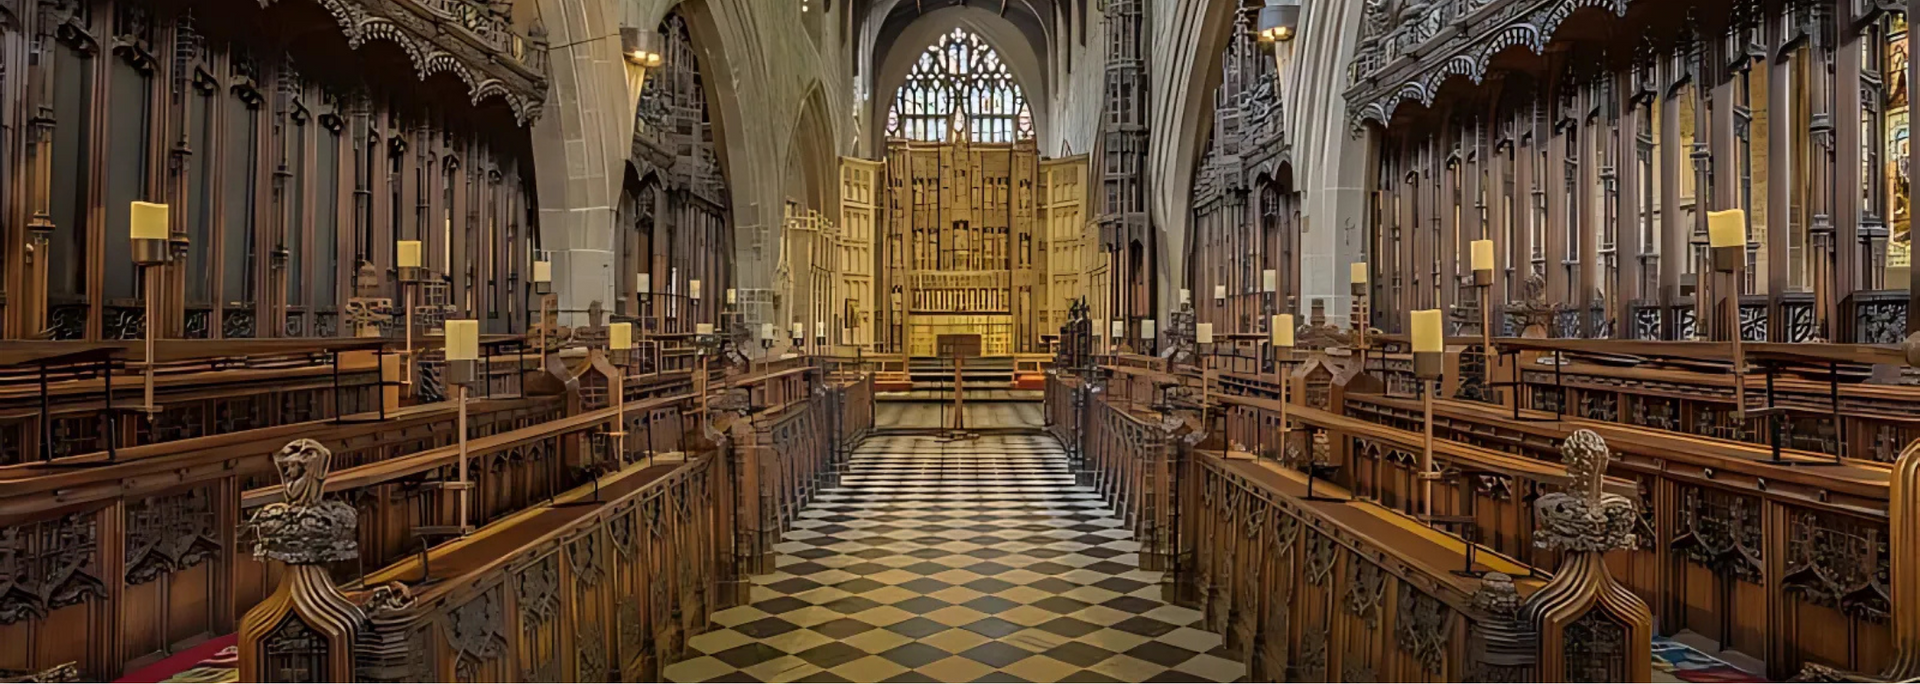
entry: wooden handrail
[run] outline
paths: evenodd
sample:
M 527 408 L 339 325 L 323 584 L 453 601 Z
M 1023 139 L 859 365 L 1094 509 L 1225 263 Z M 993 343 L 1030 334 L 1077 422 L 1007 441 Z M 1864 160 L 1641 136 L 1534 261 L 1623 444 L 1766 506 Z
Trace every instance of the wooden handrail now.
M 362 488 L 395 481 L 457 462 L 460 454 L 460 447 L 455 444 L 399 458 L 347 468 L 336 472 L 326 480 L 325 491 L 331 493 Z M 622 418 L 618 408 L 607 407 L 502 433 L 471 439 L 468 443 L 468 454 L 476 454 L 495 451 L 517 444 L 527 443 L 580 431 Z M 242 495 L 241 505 L 243 509 L 261 506 L 281 500 L 283 489 L 279 484 L 247 491 Z M 654 410 L 665 406 L 692 402 L 692 395 L 676 395 L 627 403 L 625 410 L 628 415 Z

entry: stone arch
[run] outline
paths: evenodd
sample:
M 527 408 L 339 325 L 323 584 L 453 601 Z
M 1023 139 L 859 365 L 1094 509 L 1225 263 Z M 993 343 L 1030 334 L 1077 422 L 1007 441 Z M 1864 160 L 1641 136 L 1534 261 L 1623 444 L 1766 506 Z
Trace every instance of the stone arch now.
M 830 114 L 823 89 L 816 82 L 810 88 L 788 133 L 784 163 L 788 176 L 783 184 L 789 197 L 800 200 L 802 205 L 838 220 L 838 153 L 831 145 L 832 135 L 828 118 Z

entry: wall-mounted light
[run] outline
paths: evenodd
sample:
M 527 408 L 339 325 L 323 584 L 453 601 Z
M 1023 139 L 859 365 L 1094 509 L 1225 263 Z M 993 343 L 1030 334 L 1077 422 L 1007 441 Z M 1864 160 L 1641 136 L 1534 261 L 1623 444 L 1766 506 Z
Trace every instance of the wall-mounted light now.
M 1259 12 L 1257 26 L 1257 36 L 1260 41 L 1266 43 L 1273 43 L 1289 41 L 1294 37 L 1297 28 L 1301 4 L 1301 0 L 1266 0 L 1266 4 Z
M 661 66 L 663 59 L 660 44 L 660 36 L 657 32 L 624 26 L 620 31 L 622 43 L 622 52 L 625 59 L 634 66 L 645 68 L 655 68 Z

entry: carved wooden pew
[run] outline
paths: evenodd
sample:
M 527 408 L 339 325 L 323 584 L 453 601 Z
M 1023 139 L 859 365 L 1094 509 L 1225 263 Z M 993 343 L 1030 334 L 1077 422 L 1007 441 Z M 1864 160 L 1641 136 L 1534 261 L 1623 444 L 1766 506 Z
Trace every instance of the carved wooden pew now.
M 339 469 L 328 479 L 326 492 L 355 507 L 360 520 L 359 561 L 333 570 L 338 581 L 352 581 L 451 536 L 459 536 L 458 491 L 445 485 L 458 480 L 459 445 L 452 443 L 396 458 Z M 535 506 L 566 490 L 593 481 L 585 442 L 611 430 L 610 424 L 619 419 L 615 408 L 606 408 L 469 439 L 467 460 L 472 487 L 468 526 L 481 527 Z M 651 455 L 669 452 L 684 444 L 680 416 L 691 410 L 691 396 L 682 395 L 631 402 L 626 406 L 627 419 L 663 420 L 659 428 L 646 427 L 637 434 L 653 435 L 652 445 L 641 439 L 630 440 L 622 463 L 642 460 Z M 266 567 L 242 561 L 238 594 L 242 608 L 274 582 Z M 241 498 L 242 514 L 281 500 L 281 486 L 275 485 L 246 491 Z
M 657 681 L 660 666 L 681 656 L 686 637 L 705 628 L 724 571 L 731 536 L 723 504 L 731 495 L 725 459 L 710 452 L 688 460 L 654 465 L 633 463 L 594 487 L 579 487 L 555 497 L 554 504 L 520 512 L 478 532 L 370 574 L 364 589 L 346 595 L 314 567 L 339 560 L 353 540 L 339 524 L 295 526 L 275 523 L 288 517 L 353 522 L 351 509 L 313 493 L 270 505 L 255 519 L 262 534 L 261 561 L 275 561 L 287 578 L 314 577 L 314 581 L 280 582 L 273 597 L 249 614 L 241 633 L 241 678 L 260 679 L 265 672 L 302 671 L 316 681 Z M 314 493 L 330 488 L 322 460 L 308 457 L 288 489 Z
M 1498 571 L 1476 580 L 1452 573 L 1466 565 L 1467 543 L 1393 508 L 1353 497 L 1344 486 L 1321 482 L 1309 499 L 1307 477 L 1273 460 L 1229 459 L 1211 446 L 1226 441 L 1200 432 L 1198 445 L 1180 432 L 1194 422 L 1180 413 L 1209 411 L 1201 405 L 1174 405 L 1169 419 L 1138 416 L 1094 392 L 1086 410 L 1130 417 L 1160 434 L 1172 465 L 1164 478 L 1142 484 L 1159 489 L 1169 513 L 1167 561 L 1174 600 L 1205 607 L 1211 627 L 1227 634 L 1227 649 L 1247 663 L 1253 679 L 1328 681 L 1643 681 L 1650 677 L 1650 616 L 1635 596 L 1608 576 L 1601 555 L 1634 542 L 1632 502 L 1607 490 L 1605 446 L 1591 432 L 1567 445 L 1566 466 L 1556 475 L 1534 473 L 1558 487 L 1542 496 L 1533 515 L 1547 521 L 1533 537 L 1550 548 L 1562 571 L 1552 574 L 1481 551 L 1479 569 Z M 1126 444 L 1086 436 L 1088 468 L 1118 471 L 1139 457 L 1115 457 Z M 1452 452 L 1524 469 L 1532 462 L 1479 449 Z M 1370 426 L 1323 412 L 1304 416 L 1349 431 Z M 1595 534 L 1580 532 L 1590 512 L 1613 522 Z M 1098 479 L 1126 480 L 1115 471 Z
M 1435 408 L 1436 436 L 1453 443 L 1475 444 L 1544 460 L 1552 441 L 1584 428 L 1606 437 L 1619 455 L 1611 467 L 1613 475 L 1633 480 L 1647 534 L 1635 552 L 1613 557 L 1615 572 L 1654 608 L 1664 634 L 1691 632 L 1702 639 L 1763 661 L 1771 676 L 1785 678 L 1810 662 L 1856 672 L 1879 672 L 1890 660 L 1892 596 L 1884 577 L 1894 561 L 1887 549 L 1890 470 L 1874 462 L 1851 460 L 1834 466 L 1825 455 L 1787 451 L 1788 464 L 1776 464 L 1767 446 L 1578 418 L 1555 421 L 1551 413 L 1525 410 L 1516 422 L 1508 411 L 1474 402 L 1438 401 Z M 1347 395 L 1349 411 L 1386 423 L 1407 426 L 1418 417 L 1417 402 L 1370 395 Z M 1775 613 L 1796 615 L 1792 628 L 1768 628 Z
M 308 435 L 340 450 L 342 463 L 375 462 L 424 445 L 437 445 L 453 440 L 454 410 L 445 404 L 400 409 L 385 422 L 313 422 L 125 448 L 111 464 L 103 453 L 74 456 L 48 465 L 33 463 L 0 468 L 0 575 L 12 583 L 0 600 L 0 639 L 31 646 L 24 649 L 0 649 L 0 669 L 35 670 L 75 660 L 91 678 L 108 678 L 161 657 L 166 651 L 231 631 L 244 605 L 235 603 L 240 489 L 272 478 L 268 456 L 294 436 Z M 477 430 L 506 430 L 557 415 L 554 401 L 512 399 L 477 402 L 471 409 Z

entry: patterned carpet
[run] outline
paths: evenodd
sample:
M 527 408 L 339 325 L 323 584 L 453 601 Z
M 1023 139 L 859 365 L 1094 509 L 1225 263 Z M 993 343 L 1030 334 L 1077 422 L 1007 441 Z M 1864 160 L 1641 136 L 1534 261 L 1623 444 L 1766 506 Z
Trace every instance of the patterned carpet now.
M 670 681 L 943 682 L 996 681 L 1234 681 L 1245 675 L 1241 664 L 1220 656 L 1221 637 L 1194 627 L 1201 613 L 1160 601 L 1160 574 L 1137 569 L 1137 544 L 1096 494 L 1074 485 L 1058 443 L 1043 436 L 992 436 L 957 443 L 919 436 L 877 436 L 862 444 L 839 488 L 824 490 L 778 546 L 777 572 L 753 580 L 752 603 L 715 614 L 716 629 L 690 639 L 690 647 L 703 654 L 669 666 L 664 673 Z

